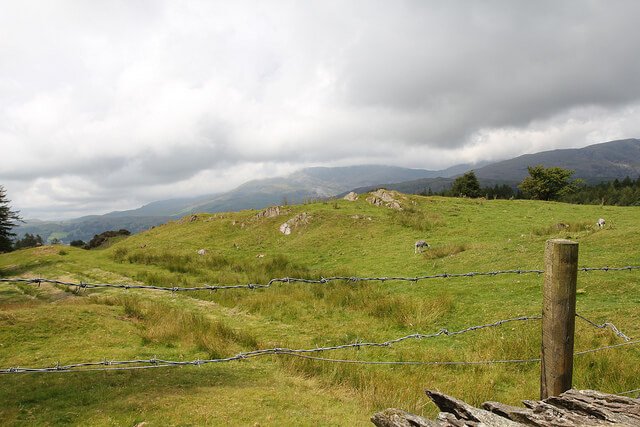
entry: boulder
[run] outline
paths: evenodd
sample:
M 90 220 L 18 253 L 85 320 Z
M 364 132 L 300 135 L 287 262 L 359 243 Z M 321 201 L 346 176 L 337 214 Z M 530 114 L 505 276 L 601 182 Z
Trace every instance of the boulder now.
M 358 194 L 352 191 L 346 195 L 345 195 L 343 199 L 346 200 L 350 201 L 354 201 L 358 200 Z
M 379 189 L 371 193 L 373 197 L 377 197 L 380 199 L 384 202 L 390 202 L 395 201 L 395 199 L 393 193 L 384 189 Z

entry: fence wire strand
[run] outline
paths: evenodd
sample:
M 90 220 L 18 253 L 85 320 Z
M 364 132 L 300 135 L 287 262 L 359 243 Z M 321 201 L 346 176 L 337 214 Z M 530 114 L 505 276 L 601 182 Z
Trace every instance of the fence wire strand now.
M 510 322 L 536 320 L 540 320 L 541 316 L 525 316 L 517 318 L 501 320 L 489 324 L 474 326 L 450 333 L 447 329 L 442 329 L 438 332 L 433 334 L 413 334 L 396 339 L 378 343 L 374 342 L 364 342 L 356 339 L 354 343 L 321 348 L 301 349 L 280 348 L 264 349 L 241 353 L 231 357 L 217 359 L 186 361 L 171 361 L 154 358 L 147 360 L 142 359 L 122 361 L 109 361 L 105 358 L 99 362 L 89 362 L 60 366 L 59 361 L 54 367 L 36 368 L 22 368 L 18 366 L 0 370 L 0 374 L 21 373 L 68 372 L 78 372 L 153 368 L 191 365 L 196 367 L 203 364 L 233 361 L 261 356 L 278 354 L 301 357 L 314 360 L 341 363 L 387 365 L 454 365 L 477 364 L 495 364 L 537 362 L 541 359 L 496 360 L 492 361 L 425 362 L 419 361 L 365 361 L 325 358 L 317 356 L 310 356 L 309 353 L 317 353 L 352 348 L 360 349 L 362 347 L 387 347 L 405 340 L 416 339 L 434 338 L 442 335 L 453 336 L 490 327 L 496 327 Z M 578 355 L 639 343 L 640 341 L 632 341 L 620 344 L 574 353 Z M 630 340 L 609 322 L 604 325 L 610 325 L 613 331 L 625 339 Z M 600 326 L 582 316 L 576 315 L 594 326 L 600 328 Z M 107 368 L 77 369 L 80 368 L 88 368 L 93 366 L 111 366 Z M 121 366 L 134 364 L 146 364 L 149 366 Z
M 463 365 L 496 364 L 526 363 L 541 362 L 540 358 L 529 359 L 470 361 L 372 361 L 326 358 L 299 353 L 299 351 L 311 351 L 316 352 L 323 351 L 323 349 L 295 350 L 280 348 L 273 348 L 238 354 L 228 358 L 186 361 L 173 361 L 154 358 L 147 360 L 111 361 L 91 362 L 60 366 L 59 363 L 52 367 L 44 368 L 22 368 L 18 366 L 0 370 L 0 374 L 39 373 L 64 372 L 93 372 L 117 370 L 145 369 L 182 366 L 199 366 L 211 363 L 228 362 L 236 360 L 245 360 L 250 358 L 268 355 L 285 355 L 326 362 L 354 364 L 379 365 Z M 574 356 L 640 343 L 640 340 L 574 353 Z M 85 368 L 90 366 L 114 366 L 110 368 L 76 369 L 77 368 Z M 147 363 L 149 366 L 119 366 L 121 365 L 138 364 Z M 624 392 L 629 393 L 634 391 Z
M 640 389 L 636 389 L 627 391 L 623 392 L 617 393 L 614 395 L 621 395 L 630 394 L 636 392 L 640 392 Z M 640 394 L 639 393 L 638 398 L 640 398 Z
M 421 280 L 441 278 L 453 278 L 483 276 L 493 276 L 503 274 L 529 274 L 534 273 L 538 275 L 544 274 L 543 270 L 518 270 L 511 270 L 484 272 L 472 272 L 457 274 L 442 273 L 440 274 L 409 277 L 350 277 L 346 276 L 322 278 L 317 280 L 287 277 L 271 279 L 267 284 L 258 284 L 250 283 L 246 285 L 211 285 L 203 284 L 202 286 L 190 287 L 139 285 L 119 282 L 115 284 L 106 284 L 83 282 L 78 283 L 40 278 L 22 278 L 10 279 L 0 278 L 0 282 L 15 283 L 31 283 L 35 284 L 48 283 L 76 287 L 77 292 L 84 292 L 90 288 L 117 288 L 126 290 L 131 289 L 156 290 L 170 292 L 172 296 L 177 292 L 200 291 L 210 291 L 237 289 L 246 289 L 253 290 L 261 288 L 270 288 L 272 284 L 278 283 L 283 284 L 299 283 L 318 284 L 327 284 L 333 281 L 360 282 L 366 282 L 377 281 L 383 283 L 390 281 L 404 281 L 414 284 Z M 594 271 L 627 271 L 640 269 L 639 265 L 619 268 L 607 267 L 581 268 L 577 270 L 587 273 Z

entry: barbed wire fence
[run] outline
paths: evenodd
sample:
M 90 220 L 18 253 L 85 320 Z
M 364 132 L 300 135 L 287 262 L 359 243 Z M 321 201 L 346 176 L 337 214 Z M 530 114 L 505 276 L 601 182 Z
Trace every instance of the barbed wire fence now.
M 480 361 L 444 361 L 440 362 L 418 361 L 376 361 L 333 359 L 307 355 L 311 353 L 319 353 L 347 349 L 359 349 L 365 347 L 389 347 L 400 342 L 413 339 L 420 340 L 442 336 L 448 337 L 492 327 L 498 327 L 506 323 L 535 320 L 540 320 L 541 316 L 523 316 L 518 318 L 500 320 L 489 324 L 473 326 L 457 331 L 451 332 L 444 328 L 433 334 L 422 334 L 418 333 L 383 342 L 367 342 L 356 339 L 354 343 L 325 347 L 318 347 L 307 349 L 296 349 L 276 347 L 240 353 L 232 357 L 226 358 L 186 361 L 172 361 L 159 359 L 155 357 L 148 360 L 139 359 L 122 361 L 109 361 L 105 358 L 99 362 L 88 362 L 61 366 L 58 362 L 54 367 L 36 368 L 22 368 L 18 366 L 0 370 L 2 374 L 58 372 L 67 371 L 100 371 L 124 369 L 117 366 L 136 364 L 148 364 L 148 366 L 129 367 L 126 369 L 143 369 L 163 367 L 192 365 L 199 366 L 204 364 L 247 359 L 260 356 L 281 354 L 331 362 L 388 365 L 456 365 L 479 364 L 515 363 L 540 362 L 540 358 L 528 359 Z M 609 327 L 619 336 L 627 341 L 624 343 L 573 353 L 579 355 L 640 343 L 640 340 L 634 341 L 620 331 L 613 324 L 605 322 L 601 326 L 580 315 L 576 315 L 598 329 Z M 92 366 L 116 366 L 112 368 L 94 369 L 77 369 Z
M 150 359 L 141 359 L 118 361 L 109 361 L 105 358 L 99 362 L 88 362 L 66 365 L 62 365 L 58 362 L 55 366 L 39 368 L 23 368 L 19 366 L 0 369 L 0 374 L 74 372 L 86 372 L 120 370 L 132 370 L 184 366 L 200 366 L 204 364 L 236 361 L 270 355 L 285 355 L 319 361 L 337 363 L 380 365 L 468 365 L 491 364 L 531 363 L 540 362 L 541 358 L 504 360 L 466 361 L 375 361 L 341 359 L 321 357 L 316 354 L 343 349 L 369 347 L 388 347 L 406 340 L 413 339 L 421 340 L 441 336 L 453 336 L 486 328 L 500 326 L 506 323 L 523 321 L 540 320 L 542 316 L 523 316 L 517 318 L 500 320 L 489 324 L 473 326 L 457 331 L 451 332 L 446 329 L 440 329 L 437 333 L 429 334 L 418 333 L 379 343 L 362 341 L 330 347 L 318 347 L 309 349 L 269 348 L 242 353 L 226 358 L 185 361 L 175 361 L 159 359 L 155 356 Z M 234 289 L 253 290 L 263 288 L 269 288 L 275 283 L 286 284 L 298 283 L 317 284 L 327 284 L 333 281 L 358 282 L 366 282 L 377 281 L 383 283 L 390 281 L 403 281 L 415 284 L 422 280 L 442 278 L 454 278 L 484 276 L 493 276 L 503 274 L 543 274 L 544 270 L 526 270 L 519 269 L 485 272 L 473 272 L 458 274 L 447 273 L 410 277 L 322 277 L 317 280 L 286 277 L 273 279 L 266 284 L 228 285 L 207 285 L 188 287 L 142 285 L 123 283 L 111 284 L 82 282 L 77 283 L 41 278 L 24 278 L 10 279 L 0 278 L 0 283 L 51 284 L 74 287 L 78 293 L 93 288 L 108 288 L 129 289 L 152 290 L 168 292 L 173 296 L 176 292 L 229 290 Z M 616 335 L 626 340 L 624 343 L 577 352 L 575 356 L 631 345 L 640 344 L 640 340 L 633 341 L 613 324 L 609 322 L 598 324 L 581 315 L 576 313 L 576 317 L 599 329 L 609 328 Z M 628 266 L 619 268 L 607 267 L 581 268 L 577 270 L 586 273 L 596 271 L 613 272 L 639 270 L 640 266 Z M 636 389 L 618 393 L 618 395 L 630 394 L 640 390 Z
M 444 273 L 440 274 L 410 277 L 356 277 L 350 276 L 322 277 L 317 280 L 287 277 L 271 279 L 267 284 L 259 284 L 251 283 L 244 285 L 206 285 L 189 287 L 141 285 L 125 283 L 107 284 L 84 282 L 77 283 L 41 278 L 24 278 L 10 279 L 0 278 L 0 282 L 17 282 L 37 284 L 46 283 L 76 287 L 78 292 L 93 288 L 117 288 L 127 290 L 131 289 L 154 290 L 169 292 L 173 295 L 177 292 L 230 290 L 235 289 L 244 289 L 253 290 L 263 288 L 270 288 L 274 283 L 287 284 L 297 283 L 318 284 L 327 284 L 334 281 L 356 282 L 368 282 L 377 281 L 383 283 L 391 281 L 402 281 L 416 284 L 422 280 L 444 278 L 454 278 L 484 276 L 494 276 L 504 274 L 544 274 L 543 270 L 518 270 L 511 270 L 484 272 L 474 272 L 455 274 Z M 595 271 L 624 271 L 639 270 L 640 266 L 629 266 L 620 268 L 605 267 L 585 268 L 580 268 L 577 270 L 587 273 Z

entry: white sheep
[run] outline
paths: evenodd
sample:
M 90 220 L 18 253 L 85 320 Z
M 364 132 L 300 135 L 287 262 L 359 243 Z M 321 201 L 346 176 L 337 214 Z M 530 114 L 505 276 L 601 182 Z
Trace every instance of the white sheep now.
M 601 218 L 597 221 L 598 228 L 603 229 L 605 226 L 605 219 Z
M 418 249 L 422 254 L 424 247 L 430 248 L 430 246 L 426 241 L 422 240 L 419 240 L 415 242 L 415 248 L 414 253 L 416 254 L 418 253 Z

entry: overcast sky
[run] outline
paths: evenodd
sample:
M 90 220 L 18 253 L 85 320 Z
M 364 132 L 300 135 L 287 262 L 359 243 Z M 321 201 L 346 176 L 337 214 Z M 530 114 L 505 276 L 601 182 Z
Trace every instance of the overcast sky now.
M 27 0 L 0 0 L 0 183 L 24 218 L 54 219 L 135 208 L 154 200 L 219 192 L 253 179 L 286 174 L 303 167 L 381 164 L 438 170 L 459 163 L 503 159 L 555 148 L 573 148 L 640 135 L 640 1 L 628 1 L 451 1 L 338 0 L 295 1 Z

